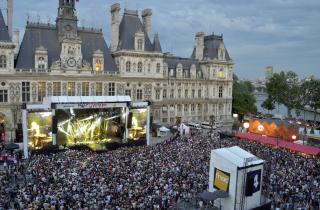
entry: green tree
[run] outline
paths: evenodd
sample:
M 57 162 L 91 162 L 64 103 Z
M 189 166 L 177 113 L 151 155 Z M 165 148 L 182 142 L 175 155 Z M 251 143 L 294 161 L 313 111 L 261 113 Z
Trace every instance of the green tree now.
M 320 90 L 320 80 L 312 79 L 310 80 L 304 81 L 301 87 L 300 92 L 301 96 L 300 99 L 300 106 L 304 108 L 305 106 L 309 106 L 314 112 L 314 121 L 316 121 L 316 118 L 317 110 L 320 109 L 320 94 L 319 96 Z
M 269 113 L 271 113 L 269 112 L 275 109 L 275 105 L 273 100 L 271 100 L 273 99 L 269 97 L 267 98 L 266 99 L 262 104 L 261 107 L 269 111 L 267 112 Z
M 250 113 L 257 113 L 256 100 L 252 92 L 254 89 L 251 83 L 247 82 L 243 82 L 239 80 L 238 79 L 236 75 L 234 75 L 233 88 L 233 112 L 238 114 L 243 115 Z
M 292 109 L 297 108 L 299 104 L 300 86 L 298 77 L 296 73 L 292 71 L 286 72 L 286 73 L 282 71 L 283 72 L 273 74 L 273 76 L 267 81 L 266 85 L 268 96 L 273 101 L 279 104 L 282 104 L 286 106 L 288 110 L 288 115 L 292 115 L 291 114 Z

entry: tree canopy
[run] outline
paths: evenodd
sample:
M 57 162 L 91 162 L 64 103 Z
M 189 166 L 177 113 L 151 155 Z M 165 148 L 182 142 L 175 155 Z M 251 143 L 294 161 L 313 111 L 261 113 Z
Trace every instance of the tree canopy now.
M 233 88 L 233 112 L 235 113 L 242 114 L 255 113 L 257 112 L 256 101 L 255 96 L 254 98 L 253 92 L 254 88 L 250 82 L 247 82 L 239 81 L 236 75 L 234 75 Z
M 291 113 L 291 110 L 295 108 L 299 105 L 300 101 L 299 97 L 300 93 L 299 79 L 298 78 L 297 74 L 292 71 L 286 72 L 281 71 L 283 72 L 273 74 L 273 76 L 267 81 L 266 86 L 268 97 L 269 98 L 265 99 L 270 101 L 266 101 L 265 106 L 268 102 L 270 106 L 271 104 L 269 103 L 273 102 L 272 104 L 276 103 L 285 105 L 288 109 L 288 115 L 292 114 Z

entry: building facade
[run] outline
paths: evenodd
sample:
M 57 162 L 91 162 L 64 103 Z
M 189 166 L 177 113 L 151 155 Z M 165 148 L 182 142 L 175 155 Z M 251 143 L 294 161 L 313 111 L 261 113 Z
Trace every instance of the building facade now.
M 120 19 L 120 4 L 111 5 L 111 37 L 110 46 L 107 45 L 102 33 L 102 29 L 96 29 L 79 27 L 76 13 L 75 0 L 59 0 L 58 14 L 56 20 L 56 24 L 48 24 L 27 22 L 24 36 L 18 50 L 12 30 L 12 0 L 8 0 L 8 25 L 4 22 L 4 18 L 0 10 L 0 121 L 6 124 L 6 130 L 15 127 L 21 117 L 21 105 L 25 103 L 41 103 L 44 97 L 51 96 L 77 96 L 130 95 L 133 101 L 151 101 L 153 122 L 164 124 L 174 124 L 179 116 L 182 121 L 209 121 L 211 116 L 224 123 L 231 123 L 233 63 L 224 44 L 222 36 L 212 34 L 207 36 L 201 32 L 196 34 L 194 50 L 190 58 L 182 58 L 162 51 L 159 35 L 151 36 L 151 26 L 152 11 L 148 9 L 143 10 L 140 17 L 138 11 L 125 9 Z

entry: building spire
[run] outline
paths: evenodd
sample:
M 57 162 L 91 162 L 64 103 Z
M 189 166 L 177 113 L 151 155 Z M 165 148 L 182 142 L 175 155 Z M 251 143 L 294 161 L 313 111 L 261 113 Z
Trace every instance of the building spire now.
M 0 41 L 10 41 L 10 37 L 8 31 L 8 29 L 4 20 L 4 19 L 1 9 L 0 12 Z
M 157 34 L 155 34 L 153 43 L 154 51 L 157 52 L 162 52 L 162 50 L 160 42 L 159 35 Z
M 77 24 L 78 20 L 77 18 L 75 4 L 75 0 L 59 0 L 58 16 L 57 17 L 56 21 L 59 34 L 60 37 L 65 35 L 70 34 L 76 35 L 77 33 Z

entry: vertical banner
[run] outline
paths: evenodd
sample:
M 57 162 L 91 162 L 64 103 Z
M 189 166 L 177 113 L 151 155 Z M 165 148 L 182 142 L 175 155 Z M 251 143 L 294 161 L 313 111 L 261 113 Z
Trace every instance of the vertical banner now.
M 259 191 L 260 191 L 261 185 L 261 169 L 258 170 L 252 171 L 251 171 L 247 173 L 246 186 L 246 191 L 245 195 L 247 196 L 251 196 L 255 193 Z

